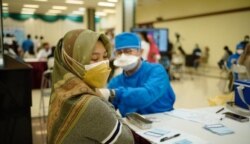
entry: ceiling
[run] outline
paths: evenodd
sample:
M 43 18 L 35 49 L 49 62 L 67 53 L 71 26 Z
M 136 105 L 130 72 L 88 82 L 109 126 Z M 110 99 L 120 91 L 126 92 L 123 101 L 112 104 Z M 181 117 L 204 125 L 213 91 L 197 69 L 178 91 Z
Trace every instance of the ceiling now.
M 102 2 L 115 1 L 113 0 L 72 0 L 74 1 L 83 2 L 83 4 L 72 4 L 66 3 L 66 0 L 48 0 L 44 2 L 40 0 L 2 0 L 3 5 L 3 9 L 3 11 L 7 11 L 9 13 L 21 13 L 22 9 L 24 8 L 24 4 L 33 5 L 38 5 L 38 8 L 32 8 L 36 11 L 33 12 L 36 14 L 41 14 L 56 15 L 72 15 L 73 13 L 73 11 L 78 11 L 79 14 L 73 14 L 75 15 L 81 15 L 84 13 L 84 9 L 83 11 L 80 9 L 87 8 L 95 8 L 96 10 L 96 12 L 101 12 L 105 11 L 107 13 L 105 14 L 115 13 L 115 4 L 116 6 L 117 2 L 111 2 L 109 3 L 113 3 L 114 6 L 112 7 L 108 7 L 98 6 L 97 4 L 98 2 Z M 51 13 L 49 14 L 48 13 L 49 10 L 52 10 L 52 6 L 63 6 L 68 7 L 64 10 L 61 10 L 61 12 L 54 14 Z M 4 5 L 8 4 L 7 5 L 7 6 Z M 6 8 L 4 8 L 4 7 L 8 7 Z M 27 13 L 25 14 L 30 14 L 28 13 Z

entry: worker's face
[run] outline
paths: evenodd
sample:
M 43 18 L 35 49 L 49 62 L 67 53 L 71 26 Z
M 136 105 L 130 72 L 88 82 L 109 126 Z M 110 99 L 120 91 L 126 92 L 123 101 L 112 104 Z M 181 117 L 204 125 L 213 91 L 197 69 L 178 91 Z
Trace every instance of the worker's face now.
M 140 61 L 141 54 L 141 50 L 134 49 L 130 48 L 126 49 L 118 50 L 115 52 L 116 57 L 114 63 L 115 66 L 120 67 L 125 71 L 129 71 L 133 70 L 138 66 L 138 62 Z
M 98 62 L 105 60 L 109 59 L 108 58 L 108 55 L 106 50 L 102 42 L 101 41 L 97 41 L 97 42 L 91 56 L 90 64 Z
M 115 55 L 116 57 L 120 57 L 122 54 L 129 55 L 133 55 L 139 57 L 141 57 L 142 50 L 140 49 L 141 50 L 130 48 L 125 48 L 127 49 L 117 50 L 115 51 Z

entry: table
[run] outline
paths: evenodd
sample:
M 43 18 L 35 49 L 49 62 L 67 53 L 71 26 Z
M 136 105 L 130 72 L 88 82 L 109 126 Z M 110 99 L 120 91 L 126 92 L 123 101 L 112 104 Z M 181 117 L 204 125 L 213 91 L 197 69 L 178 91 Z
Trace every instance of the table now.
M 212 144 L 237 144 L 235 143 L 242 144 L 250 144 L 250 122 L 241 123 L 227 118 L 224 118 L 220 123 L 224 124 L 226 126 L 234 131 L 234 134 L 231 134 L 222 136 L 212 133 L 208 131 L 203 128 L 204 124 L 190 121 L 164 114 L 165 113 L 159 113 L 155 114 L 145 115 L 146 119 L 148 117 L 154 117 L 160 121 L 158 122 L 153 122 L 152 128 L 156 128 L 168 129 L 170 128 L 185 132 L 186 133 L 191 135 L 196 136 Z M 223 107 L 207 107 L 209 108 L 204 108 L 198 109 L 196 110 L 215 113 L 217 111 Z M 138 128 L 133 125 L 126 120 L 125 121 L 131 129 L 132 129 L 136 132 L 138 132 L 142 130 Z M 221 115 L 225 112 L 230 111 L 229 109 L 225 108 L 226 109 L 219 113 Z
M 32 72 L 32 89 L 39 89 L 41 88 L 41 84 L 42 76 L 44 71 L 47 70 L 47 61 L 39 61 L 35 59 L 27 59 L 23 60 L 28 64 L 31 65 L 32 69 L 33 67 Z

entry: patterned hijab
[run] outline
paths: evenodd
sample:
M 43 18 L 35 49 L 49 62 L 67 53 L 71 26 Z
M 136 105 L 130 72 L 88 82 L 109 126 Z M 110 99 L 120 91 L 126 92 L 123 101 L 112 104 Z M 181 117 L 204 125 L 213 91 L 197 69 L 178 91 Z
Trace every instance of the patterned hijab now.
M 52 93 L 50 98 L 50 102 L 48 120 L 48 138 L 51 138 L 60 140 L 70 128 L 72 124 L 77 118 L 76 116 L 80 114 L 79 112 L 84 106 L 87 102 L 86 98 L 79 98 L 76 96 L 83 95 L 93 95 L 98 96 L 98 94 L 85 83 L 82 78 L 85 72 L 84 65 L 90 64 L 91 56 L 93 50 L 97 41 L 100 40 L 104 45 L 109 57 L 111 56 L 111 45 L 107 37 L 103 34 L 97 33 L 90 30 L 77 29 L 67 32 L 64 37 L 60 40 L 55 51 L 55 61 L 53 70 L 52 81 Z M 75 103 L 74 106 L 68 107 L 64 106 L 69 103 Z M 56 131 L 54 130 L 59 128 L 60 126 L 60 130 Z M 64 117 L 64 120 L 60 119 L 60 117 Z

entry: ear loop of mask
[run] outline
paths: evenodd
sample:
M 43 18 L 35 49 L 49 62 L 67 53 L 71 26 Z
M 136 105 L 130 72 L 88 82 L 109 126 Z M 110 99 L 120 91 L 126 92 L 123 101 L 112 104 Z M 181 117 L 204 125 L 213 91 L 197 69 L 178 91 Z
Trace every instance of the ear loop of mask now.
M 80 78 L 82 74 L 78 72 L 77 68 L 78 69 L 83 73 L 85 70 L 83 68 L 84 66 L 80 63 L 69 56 L 64 49 L 63 47 L 62 50 L 62 56 L 65 61 L 70 68 L 75 72 L 76 72 L 76 73 Z M 73 67 L 72 64 L 69 63 L 74 63 L 74 65 L 78 68 Z

